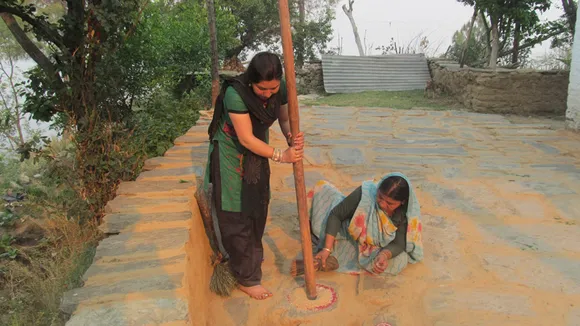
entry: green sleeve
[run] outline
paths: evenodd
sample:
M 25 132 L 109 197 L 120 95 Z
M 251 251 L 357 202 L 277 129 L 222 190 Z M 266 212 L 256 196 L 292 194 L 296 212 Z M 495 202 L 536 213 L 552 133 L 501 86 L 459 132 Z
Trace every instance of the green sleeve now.
M 227 112 L 236 113 L 247 113 L 248 109 L 242 99 L 234 88 L 230 86 L 226 90 L 223 102 L 224 102 L 224 106 Z
M 280 88 L 279 92 L 280 92 L 281 105 L 285 105 L 288 103 L 287 88 L 285 79 L 283 78 L 280 83 Z
M 389 243 L 383 250 L 389 250 L 391 253 L 393 258 L 405 251 L 406 245 L 406 234 L 408 225 L 406 219 L 398 226 L 395 236 L 394 240 Z
M 343 221 L 352 219 L 353 216 L 360 202 L 362 195 L 362 188 L 359 186 L 349 195 L 340 203 L 332 209 L 329 215 L 326 226 L 326 234 L 334 236 L 338 233 L 341 227 Z

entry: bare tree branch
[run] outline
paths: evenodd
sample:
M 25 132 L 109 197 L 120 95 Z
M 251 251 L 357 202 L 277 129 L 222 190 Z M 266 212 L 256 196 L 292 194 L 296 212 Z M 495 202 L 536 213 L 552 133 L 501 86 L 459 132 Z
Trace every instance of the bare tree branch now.
M 358 31 L 357 25 L 356 24 L 352 13 L 353 11 L 353 6 L 354 0 L 349 0 L 348 7 L 348 9 L 345 3 L 342 7 L 343 10 L 349 19 L 352 27 L 355 39 L 355 41 L 357 45 L 360 57 L 361 56 L 365 56 L 365 52 L 362 45 Z
M 30 39 L 18 24 L 14 17 L 8 13 L 0 13 L 0 15 L 13 35 L 17 41 L 26 52 L 43 70 L 50 78 L 54 78 L 58 81 L 61 81 L 55 69 L 53 64 L 42 52 Z
M 62 38 L 58 32 L 49 23 L 39 19 L 25 12 L 19 8 L 17 8 L 0 4 L 0 13 L 5 13 L 19 17 L 23 21 L 31 25 L 35 32 L 46 37 L 48 41 L 54 43 L 60 50 L 65 49 L 64 43 Z

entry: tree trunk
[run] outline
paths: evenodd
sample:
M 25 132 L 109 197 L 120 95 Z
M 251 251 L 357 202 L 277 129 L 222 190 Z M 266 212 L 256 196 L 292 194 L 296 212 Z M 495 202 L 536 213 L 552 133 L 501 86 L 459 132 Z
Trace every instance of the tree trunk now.
M 354 2 L 354 0 L 349 0 L 349 5 L 348 9 L 347 6 L 343 4 L 342 8 L 345 13 L 349 19 L 352 26 L 353 31 L 355 39 L 355 41 L 357 45 L 360 57 L 361 56 L 365 56 L 363 47 L 359 35 L 357 26 L 354 20 L 353 13 L 352 15 L 353 10 L 352 6 Z
M 491 28 L 488 23 L 487 18 L 486 19 L 483 9 L 481 12 L 480 10 L 481 19 L 486 32 L 485 34 L 486 40 L 486 48 L 485 57 L 484 55 L 485 60 L 484 64 L 489 62 L 489 57 L 491 53 Z
M 15 19 L 12 14 L 6 13 L 0 13 L 0 15 L 15 38 L 20 45 L 26 52 L 50 78 L 56 78 L 60 80 L 52 63 L 40 50 L 29 38 L 19 25 Z
M 489 63 L 489 68 L 493 70 L 495 70 L 497 66 L 497 62 L 499 49 L 499 38 L 498 25 L 498 21 L 497 17 L 491 17 L 491 21 L 492 27 L 491 25 L 492 33 L 492 46 Z
M 572 39 L 574 38 L 576 21 L 577 9 L 577 7 L 576 3 L 572 0 L 562 0 L 562 3 L 566 18 L 570 28 Z
M 207 0 L 207 5 L 208 19 L 210 39 L 211 53 L 211 65 L 212 87 L 212 107 L 215 107 L 215 102 L 219 94 L 220 89 L 219 80 L 219 72 L 218 68 L 219 64 L 217 41 L 216 22 L 214 0 Z
M 302 67 L 305 61 L 305 38 L 304 40 L 305 35 L 304 31 L 305 23 L 305 0 L 298 0 L 297 2 L 298 4 L 299 22 L 298 26 L 299 32 L 296 38 L 294 46 L 296 53 L 296 66 Z
M 518 57 L 519 53 L 519 49 L 520 37 L 521 37 L 520 32 L 520 25 L 519 21 L 517 21 L 515 26 L 514 35 L 513 47 L 512 52 L 512 63 L 515 64 L 517 63 L 519 59 Z
M 478 14 L 478 10 L 477 6 L 474 6 L 474 12 L 471 19 L 465 43 L 464 43 L 461 55 L 460 62 L 460 68 L 463 68 L 465 61 L 466 54 L 468 49 L 469 43 L 471 39 L 473 26 L 474 26 Z

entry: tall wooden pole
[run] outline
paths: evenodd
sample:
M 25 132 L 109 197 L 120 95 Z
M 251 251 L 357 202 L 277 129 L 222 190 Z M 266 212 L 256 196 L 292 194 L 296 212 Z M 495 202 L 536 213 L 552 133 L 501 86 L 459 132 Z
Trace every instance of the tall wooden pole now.
M 310 226 L 307 208 L 306 195 L 306 191 L 304 179 L 303 161 L 293 163 L 295 185 L 301 235 L 303 258 L 304 256 L 306 292 L 308 299 L 313 300 L 317 297 L 316 291 L 315 276 L 310 230 Z M 300 132 L 299 123 L 299 115 L 294 62 L 294 58 L 290 20 L 288 0 L 279 0 L 279 10 L 283 51 L 287 90 L 289 115 L 291 131 L 292 135 L 296 135 Z

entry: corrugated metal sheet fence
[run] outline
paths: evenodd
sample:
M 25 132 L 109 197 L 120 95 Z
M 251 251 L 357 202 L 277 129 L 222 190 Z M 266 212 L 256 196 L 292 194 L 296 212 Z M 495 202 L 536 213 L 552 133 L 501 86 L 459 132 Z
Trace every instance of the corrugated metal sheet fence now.
M 324 82 L 324 86 L 327 93 L 351 93 L 365 91 L 394 91 L 424 89 L 427 82 L 430 78 L 427 61 L 424 55 L 419 54 L 415 55 L 396 55 L 374 56 L 348 56 L 322 55 L 322 62 Z

